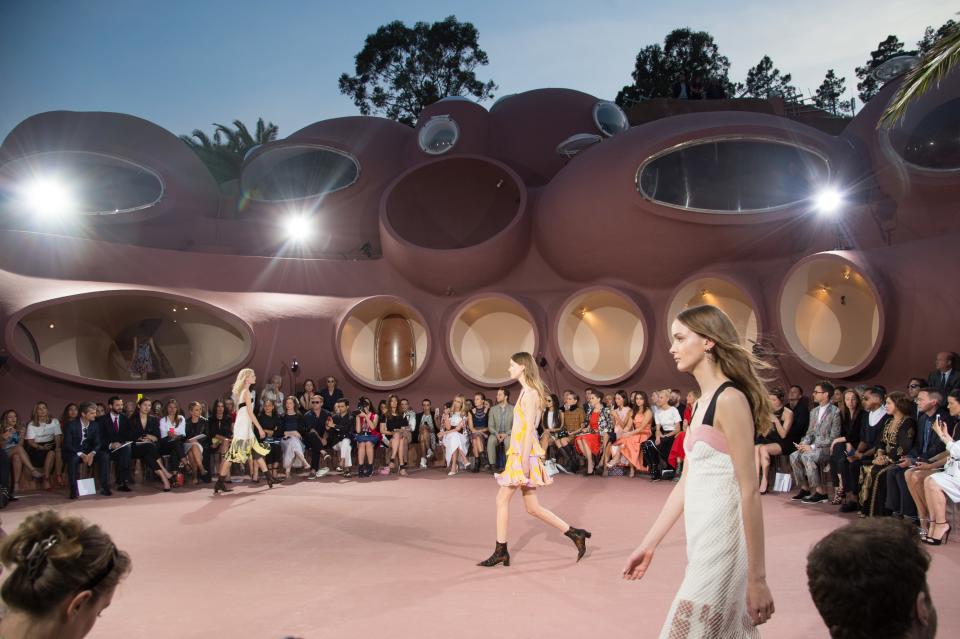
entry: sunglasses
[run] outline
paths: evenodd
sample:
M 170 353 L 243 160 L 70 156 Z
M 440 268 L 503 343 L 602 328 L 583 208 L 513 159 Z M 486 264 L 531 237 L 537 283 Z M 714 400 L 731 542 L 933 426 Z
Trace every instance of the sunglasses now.
M 909 383 L 908 388 L 920 388 L 920 385 L 918 384 L 910 384 Z
M 319 404 L 322 402 L 318 401 L 311 401 L 311 404 Z

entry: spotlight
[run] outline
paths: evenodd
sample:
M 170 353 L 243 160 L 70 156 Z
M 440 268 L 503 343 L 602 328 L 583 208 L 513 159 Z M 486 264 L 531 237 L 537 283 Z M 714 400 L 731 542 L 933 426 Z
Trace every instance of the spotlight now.
M 49 179 L 37 179 L 29 183 L 23 188 L 22 199 L 27 208 L 39 215 L 47 217 L 68 213 L 73 206 L 71 194 L 65 186 L 56 180 Z
M 830 188 L 826 188 L 818 193 L 815 198 L 815 206 L 820 213 L 827 215 L 831 215 L 837 212 L 843 203 L 842 195 L 836 189 Z
M 284 226 L 288 240 L 299 243 L 308 240 L 312 235 L 312 228 L 310 227 L 308 217 L 302 214 L 293 214 L 286 219 Z

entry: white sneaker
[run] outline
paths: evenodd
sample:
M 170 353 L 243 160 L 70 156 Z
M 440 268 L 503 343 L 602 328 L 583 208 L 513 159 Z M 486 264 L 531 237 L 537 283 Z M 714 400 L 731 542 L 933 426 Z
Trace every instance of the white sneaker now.
M 451 471 L 449 473 L 448 471 L 448 476 L 454 476 L 458 473 Z
M 429 449 L 426 456 L 427 459 L 431 458 L 434 456 L 434 452 L 433 449 Z
M 428 465 L 426 457 L 421 457 L 421 459 L 419 465 L 421 469 L 426 469 Z
M 328 467 L 321 467 L 315 474 L 315 478 L 321 478 L 328 474 L 330 472 Z
M 565 467 L 558 463 L 556 465 L 558 470 L 563 473 L 568 475 L 572 473 L 565 468 Z

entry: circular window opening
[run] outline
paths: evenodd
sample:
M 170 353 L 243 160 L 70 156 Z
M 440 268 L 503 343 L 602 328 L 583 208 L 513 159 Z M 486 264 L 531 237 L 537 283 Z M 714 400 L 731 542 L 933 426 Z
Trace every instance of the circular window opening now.
M 124 388 L 180 385 L 227 374 L 247 361 L 252 348 L 253 335 L 244 323 L 226 312 L 191 300 L 131 292 L 115 293 L 109 292 L 74 298 L 67 298 L 29 310 L 21 317 L 14 330 L 13 348 L 21 361 L 35 364 L 52 376 L 69 379 L 98 380 L 121 384 Z
M 449 158 L 423 165 L 404 176 L 391 188 L 385 204 L 387 221 L 400 238 L 419 247 L 445 250 L 466 248 L 486 241 L 506 229 L 520 215 L 524 199 L 521 185 L 515 177 L 500 165 L 487 160 L 472 158 Z
M 556 152 L 560 155 L 570 158 L 603 140 L 600 136 L 593 134 L 576 134 L 562 141 L 557 147 Z
M 568 300 L 563 307 L 558 320 L 556 332 L 559 352 L 566 366 L 579 378 L 590 383 L 604 384 L 617 382 L 625 379 L 635 372 L 641 361 L 646 342 L 646 330 L 641 311 L 635 302 L 622 293 L 606 289 L 593 289 L 576 294 Z
M 122 214 L 146 209 L 158 203 L 164 195 L 164 184 L 158 173 L 146 167 L 118 157 L 85 151 L 59 151 L 40 153 L 18 158 L 0 167 L 0 176 L 11 184 L 11 200 L 15 207 L 29 213 L 77 213 L 87 215 L 107 215 Z
M 257 201 L 275 202 L 308 198 L 330 193 L 349 187 L 358 180 L 360 167 L 356 159 L 344 152 L 327 147 L 308 145 L 277 146 L 259 151 L 244 168 L 241 177 L 241 190 L 246 198 Z
M 397 388 L 412 380 L 422 369 L 428 354 L 428 331 L 422 315 L 407 303 L 392 297 L 377 297 L 361 301 L 348 312 L 341 324 L 338 336 L 338 352 L 345 367 L 352 377 L 368 387 L 382 389 Z
M 460 307 L 452 322 L 448 338 L 449 351 L 455 365 L 465 377 L 482 386 L 498 386 L 512 383 L 508 373 L 509 357 L 518 352 L 536 353 L 538 344 L 534 322 L 528 311 L 518 302 L 510 298 L 495 296 L 472 299 Z
M 598 101 L 594 107 L 593 112 L 593 118 L 596 126 L 604 135 L 610 137 L 623 132 L 629 129 L 629 122 L 627 117 L 623 110 L 613 102 L 605 101 Z
M 897 139 L 896 145 L 902 158 L 909 164 L 925 169 L 948 171 L 960 170 L 960 98 L 956 98 L 939 105 L 921 118 L 911 127 L 898 127 L 891 131 L 891 136 Z M 909 134 L 903 135 L 900 131 L 909 130 Z
M 809 201 L 822 185 L 829 182 L 830 170 L 826 158 L 816 151 L 791 143 L 766 139 L 737 139 L 696 140 L 655 154 L 641 165 L 637 175 L 637 188 L 642 196 L 659 204 L 691 211 L 726 214 L 763 212 Z
M 457 143 L 459 136 L 459 128 L 455 121 L 446 116 L 434 116 L 419 130 L 418 139 L 420 148 L 426 153 L 432 155 L 441 155 L 452 149 Z
M 836 255 L 824 254 L 800 263 L 787 276 L 782 287 L 779 304 L 779 316 L 783 334 L 790 348 L 805 366 L 815 372 L 826 375 L 846 375 L 858 372 L 868 365 L 878 349 L 881 336 L 882 313 L 875 287 L 852 263 Z
M 759 332 L 757 314 L 752 300 L 743 290 L 728 280 L 715 277 L 704 277 L 694 279 L 680 286 L 673 296 L 669 306 L 666 321 L 667 340 L 672 341 L 671 326 L 675 317 L 685 309 L 701 305 L 713 305 L 724 311 L 729 317 L 743 340 L 742 345 L 749 349 L 757 343 Z

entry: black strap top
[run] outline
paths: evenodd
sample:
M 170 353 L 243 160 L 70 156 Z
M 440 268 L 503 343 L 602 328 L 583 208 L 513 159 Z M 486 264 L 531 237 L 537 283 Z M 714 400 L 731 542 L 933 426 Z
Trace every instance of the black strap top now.
M 237 406 L 238 410 L 247 406 L 247 404 L 246 402 L 242 402 Z
M 713 426 L 714 416 L 717 398 L 726 388 L 735 387 L 735 384 L 731 381 L 727 381 L 720 385 L 713 395 L 700 425 L 706 425 Z

